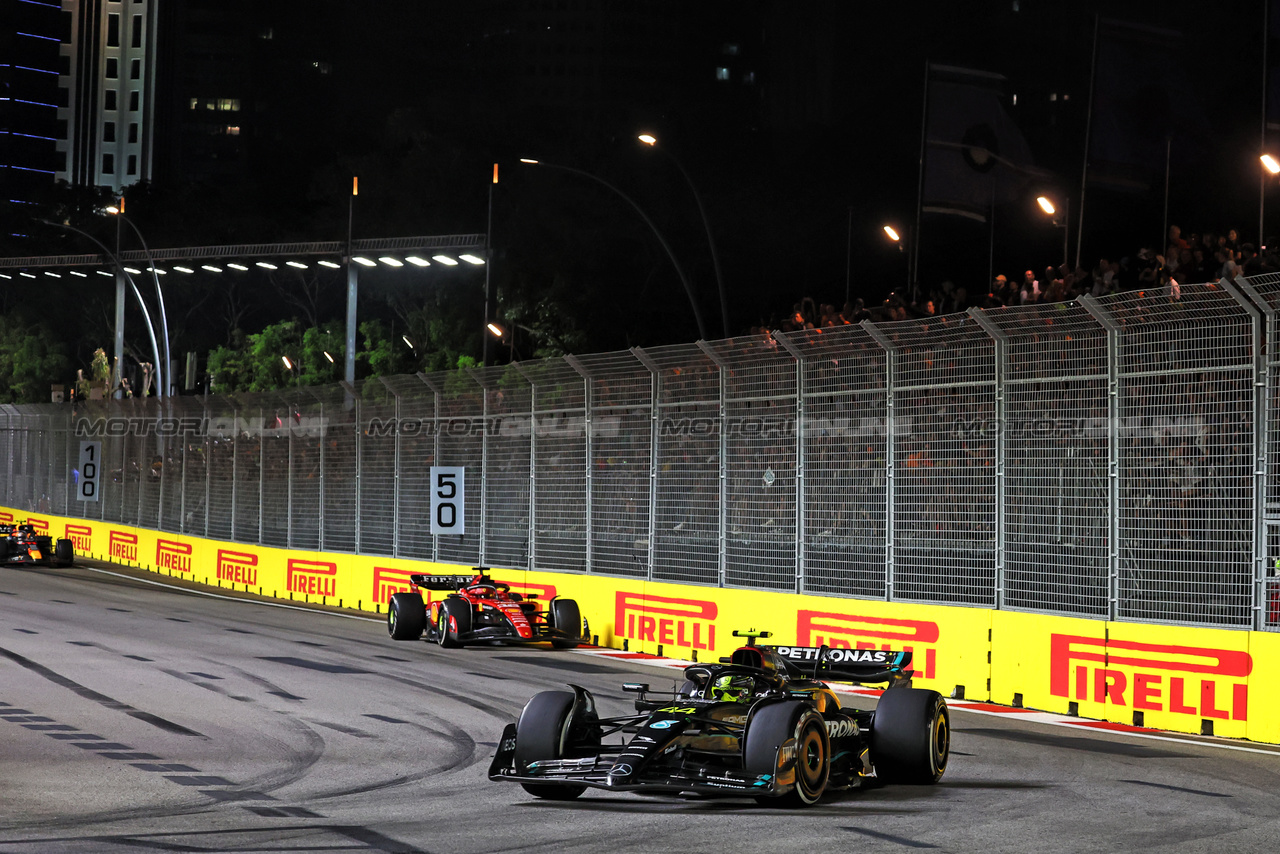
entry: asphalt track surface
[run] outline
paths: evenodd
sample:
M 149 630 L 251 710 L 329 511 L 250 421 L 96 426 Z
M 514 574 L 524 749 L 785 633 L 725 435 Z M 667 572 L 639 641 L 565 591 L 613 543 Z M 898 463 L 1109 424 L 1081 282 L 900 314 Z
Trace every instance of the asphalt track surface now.
M 589 792 L 575 802 L 536 801 L 515 784 L 490 783 L 486 772 L 499 735 L 533 693 L 575 682 L 592 690 L 606 715 L 631 708 L 622 681 L 671 684 L 679 672 L 575 652 L 522 648 L 442 650 L 424 643 L 392 643 L 380 621 L 169 587 L 147 573 L 94 564 L 70 569 L 0 569 L 0 854 L 103 852 L 583 852 L 902 852 L 1272 852 L 1280 845 L 1280 749 L 1186 737 L 1155 739 L 955 710 L 952 760 L 941 784 L 929 787 L 875 786 L 827 797 L 818 807 L 800 810 L 765 809 L 747 800 L 689 800 Z

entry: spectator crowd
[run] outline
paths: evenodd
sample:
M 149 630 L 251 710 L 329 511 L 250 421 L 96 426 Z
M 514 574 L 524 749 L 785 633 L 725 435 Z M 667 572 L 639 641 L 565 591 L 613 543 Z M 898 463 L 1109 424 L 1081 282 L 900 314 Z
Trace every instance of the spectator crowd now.
M 1027 269 L 1017 276 L 996 275 L 985 293 L 972 293 L 948 280 L 913 293 L 892 292 L 880 305 L 867 306 L 862 298 L 846 304 L 840 311 L 830 304 L 819 305 L 809 296 L 794 305 L 789 316 L 780 325 L 783 331 L 855 324 L 868 319 L 880 321 L 906 320 L 966 311 L 970 307 L 988 308 L 1069 301 L 1085 294 L 1098 297 L 1125 291 L 1163 288 L 1174 299 L 1179 298 L 1181 285 L 1280 271 L 1280 255 L 1240 240 L 1238 231 L 1191 233 L 1184 237 L 1180 226 L 1171 224 L 1163 253 L 1146 246 L 1130 257 L 1102 258 L 1090 269 L 1065 263 L 1047 266 L 1041 270 Z

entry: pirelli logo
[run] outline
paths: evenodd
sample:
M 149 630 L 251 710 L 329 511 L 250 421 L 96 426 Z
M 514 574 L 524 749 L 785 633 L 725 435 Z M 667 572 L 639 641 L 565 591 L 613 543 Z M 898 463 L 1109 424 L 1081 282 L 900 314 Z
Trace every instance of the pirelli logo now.
M 87 554 L 92 551 L 92 526 L 67 523 L 65 527 L 64 537 L 72 542 L 74 550 L 78 553 Z
M 1248 686 L 1246 680 L 1253 668 L 1250 654 L 1240 651 L 1111 640 L 1093 637 L 1052 634 L 1050 644 L 1050 694 L 1079 701 L 1089 701 L 1142 710 L 1161 711 L 1219 719 L 1244 721 L 1248 720 Z
M 31 517 L 26 520 L 28 524 L 30 524 L 37 534 L 44 536 L 48 536 L 50 531 L 50 526 L 49 521 Z
M 940 631 L 938 624 L 931 621 L 910 620 L 831 612 L 799 610 L 797 614 L 797 645 L 816 647 L 825 645 L 834 648 L 877 649 L 913 652 L 912 665 L 923 678 L 935 679 L 937 647 Z
M 375 566 L 373 572 L 373 602 L 381 604 L 388 604 L 393 593 L 402 592 L 411 592 L 414 588 L 410 578 L 414 570 L 383 567 Z
M 258 558 L 257 554 L 222 549 L 217 551 L 216 574 L 219 581 L 254 586 L 258 585 Z
M 108 552 L 109 558 L 133 562 L 138 561 L 138 539 L 137 535 L 117 530 L 110 530 L 108 543 L 109 547 Z
M 156 565 L 158 569 L 166 569 L 183 573 L 191 573 L 193 548 L 191 544 L 168 540 L 158 539 L 156 550 Z
M 662 597 L 618 590 L 616 594 L 614 633 L 621 637 L 694 649 L 710 650 L 715 648 L 715 622 L 718 612 L 718 605 L 713 601 Z
M 327 597 L 336 596 L 336 583 L 337 567 L 335 563 L 290 559 L 287 564 L 287 588 L 288 592 Z
M 0 523 L 7 524 L 12 524 L 14 521 L 14 516 L 11 512 L 5 511 L 0 511 Z

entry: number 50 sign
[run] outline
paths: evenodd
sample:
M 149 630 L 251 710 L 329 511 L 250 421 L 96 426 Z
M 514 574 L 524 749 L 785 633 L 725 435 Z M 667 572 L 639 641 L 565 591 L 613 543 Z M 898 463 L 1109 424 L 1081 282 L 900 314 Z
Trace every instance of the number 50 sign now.
M 431 493 L 431 535 L 465 535 L 465 466 L 431 466 L 430 471 Z

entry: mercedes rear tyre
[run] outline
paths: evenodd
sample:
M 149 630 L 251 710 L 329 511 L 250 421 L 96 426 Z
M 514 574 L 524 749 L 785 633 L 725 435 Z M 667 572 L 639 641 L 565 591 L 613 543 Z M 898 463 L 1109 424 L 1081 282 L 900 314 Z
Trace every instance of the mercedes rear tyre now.
M 426 624 L 425 606 L 421 595 L 415 592 L 399 592 L 392 595 L 387 612 L 387 626 L 390 637 L 395 640 L 415 640 L 421 638 Z
M 941 694 L 932 690 L 908 688 L 891 688 L 883 693 L 874 712 L 871 724 L 870 754 L 877 778 L 888 782 L 923 785 L 936 783 L 944 774 L 949 756 L 950 736 L 949 711 Z

